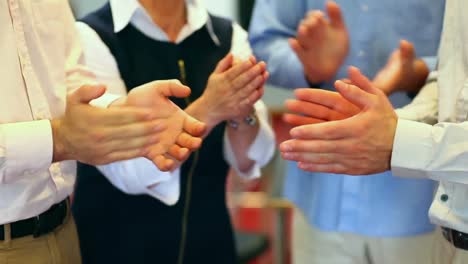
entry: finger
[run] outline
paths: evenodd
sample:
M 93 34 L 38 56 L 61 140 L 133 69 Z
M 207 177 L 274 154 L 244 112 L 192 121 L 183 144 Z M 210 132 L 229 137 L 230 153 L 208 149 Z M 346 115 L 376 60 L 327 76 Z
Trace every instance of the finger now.
M 305 162 L 317 164 L 330 164 L 335 163 L 337 162 L 334 154 L 326 153 L 317 153 L 295 152 L 282 152 L 281 155 L 283 159 L 293 161 L 301 162 Z
M 235 65 L 226 71 L 226 79 L 231 81 L 234 80 L 240 75 L 254 66 L 249 60 L 247 60 Z
M 79 88 L 73 92 L 69 94 L 67 99 L 68 103 L 75 104 L 80 104 L 78 103 L 87 104 L 94 99 L 96 99 L 100 97 L 105 93 L 106 89 L 107 88 L 103 85 L 84 85 Z
M 261 86 L 264 82 L 263 76 L 262 75 L 258 75 L 258 76 L 244 87 L 238 91 L 238 95 L 240 99 L 241 100 L 245 99 L 245 98 L 250 96 L 255 90 L 261 87 Z
M 91 165 L 101 165 L 108 164 L 114 162 L 126 160 L 128 160 L 144 156 L 145 153 L 140 149 L 131 149 L 133 150 L 116 151 L 108 153 L 102 160 L 102 161 Z
M 107 149 L 106 154 L 114 152 L 129 151 L 136 150 L 140 150 L 142 156 L 149 153 L 149 147 L 159 143 L 160 139 L 159 135 L 152 136 L 147 136 L 125 139 L 118 139 L 109 141 L 106 143 Z
M 153 120 L 160 117 L 150 109 L 145 108 L 129 107 L 118 107 L 114 108 L 102 109 L 90 106 L 92 108 L 88 109 L 87 118 L 90 124 L 106 126 L 121 126 L 125 125 Z
M 295 95 L 298 100 L 304 101 L 316 104 L 325 106 L 347 116 L 353 115 L 359 112 L 360 110 L 359 108 L 348 101 L 342 97 L 339 93 L 320 89 L 303 88 L 295 89 Z
M 148 158 L 157 166 L 159 170 L 164 171 L 170 171 L 174 168 L 175 164 L 175 163 L 172 159 L 168 158 L 161 154 L 153 155 L 152 156 L 151 154 L 146 157 Z
M 261 62 L 251 68 L 240 75 L 233 81 L 234 89 L 239 89 L 246 86 L 246 85 L 257 77 L 261 77 L 262 78 L 263 73 L 266 69 L 266 65 L 265 62 Z
M 199 121 L 191 116 L 187 114 L 186 119 L 185 117 L 184 123 L 183 130 L 189 134 L 195 137 L 201 137 L 205 132 L 207 127 L 205 123 Z
M 354 120 L 350 119 L 344 119 L 346 120 L 332 121 L 322 123 L 314 124 L 299 126 L 291 129 L 290 133 L 291 137 L 296 139 L 317 140 L 333 140 L 347 138 L 353 136 L 354 131 L 358 129 L 355 124 Z
M 188 133 L 183 132 L 177 137 L 176 144 L 177 144 L 182 147 L 185 148 L 192 150 L 198 149 L 201 145 L 202 143 L 202 139 L 197 137 L 194 137 L 188 134 Z
M 300 58 L 304 56 L 304 52 L 305 52 L 303 47 L 299 44 L 298 40 L 294 38 L 290 38 L 288 41 L 292 50 L 296 53 L 296 55 Z
M 341 95 L 352 103 L 356 105 L 361 108 L 371 107 L 373 104 L 375 95 L 369 93 L 358 87 L 354 85 L 347 84 L 343 82 L 339 81 L 335 81 L 335 87 L 337 90 Z
M 412 61 L 415 57 L 415 52 L 413 44 L 405 40 L 401 40 L 400 43 L 400 53 L 404 61 Z
M 216 67 L 214 72 L 216 73 L 220 73 L 224 72 L 232 66 L 234 61 L 234 56 L 230 53 L 224 57 L 221 61 L 219 61 Z
M 326 3 L 326 7 L 327 13 L 330 19 L 330 23 L 332 26 L 339 27 L 345 27 L 345 24 L 340 7 L 338 4 L 333 1 L 329 1 Z
M 130 139 L 138 137 L 148 136 L 152 136 L 152 137 L 156 136 L 167 128 L 167 124 L 161 120 L 155 120 L 157 121 L 146 122 L 130 123 L 126 125 L 118 126 L 108 126 L 100 129 L 102 135 L 101 140 L 107 140 Z
M 315 172 L 329 173 L 338 174 L 351 174 L 346 167 L 342 164 L 337 163 L 333 164 L 316 164 L 304 162 L 299 162 L 298 165 L 299 168 L 306 171 Z
M 249 97 L 245 99 L 241 102 L 241 106 L 253 106 L 263 95 L 263 89 L 258 89 L 260 90 L 255 90 Z
M 186 148 L 184 148 L 176 144 L 169 148 L 168 154 L 175 159 L 180 162 L 182 162 L 186 160 L 189 156 L 190 154 L 190 150 Z
M 354 85 L 368 92 L 368 93 L 377 94 L 381 94 L 382 92 L 378 89 L 374 87 L 372 83 L 367 77 L 362 74 L 358 68 L 351 66 L 348 70 L 349 78 Z
M 249 56 L 249 60 L 253 65 L 257 64 L 257 60 L 255 56 L 251 55 Z
M 280 144 L 280 151 L 282 152 L 301 153 L 299 152 L 316 153 L 341 153 L 348 150 L 351 144 L 349 141 L 343 140 L 311 140 L 291 139 L 284 142 Z
M 303 101 L 288 99 L 285 103 L 286 107 L 289 111 L 301 114 L 307 115 L 307 116 L 323 120 L 339 120 L 347 118 L 350 115 L 345 115 L 338 112 L 334 110 L 324 106 Z
M 158 92 L 161 96 L 168 97 L 175 97 L 182 98 L 186 97 L 190 95 L 191 91 L 189 87 L 182 84 L 179 80 L 174 79 L 172 80 L 167 80 L 161 81 L 161 80 L 150 83 L 154 88 L 158 90 Z
M 294 126 L 299 126 L 318 123 L 327 122 L 328 120 L 317 119 L 315 118 L 298 115 L 292 114 L 284 114 L 282 118 L 284 122 Z

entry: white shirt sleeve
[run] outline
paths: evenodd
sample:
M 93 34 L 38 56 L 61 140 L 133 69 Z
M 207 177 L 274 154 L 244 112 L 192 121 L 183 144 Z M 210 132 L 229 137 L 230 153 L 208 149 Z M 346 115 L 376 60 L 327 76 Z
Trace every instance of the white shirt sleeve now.
M 417 121 L 433 125 L 437 123 L 438 119 L 438 93 L 437 76 L 437 72 L 432 72 L 429 77 L 429 81 L 421 90 L 411 103 L 404 107 L 396 110 L 399 118 L 409 120 Z
M 468 122 L 458 123 L 439 123 L 433 126 L 418 122 L 399 119 L 395 136 L 391 164 L 393 175 L 399 176 L 417 178 L 428 178 L 439 181 L 446 181 L 464 184 L 468 184 L 468 178 L 466 174 L 468 170 L 468 152 L 466 151 L 468 144 Z
M 39 171 L 45 171 L 51 166 L 53 155 L 53 144 L 51 124 L 49 120 L 39 120 L 37 121 L 21 122 L 0 124 L 0 184 L 7 184 L 21 180 L 25 177 L 33 177 Z
M 246 153 L 249 159 L 255 162 L 255 163 L 249 171 L 242 173 L 239 168 L 236 158 L 232 149 L 233 142 L 230 141 L 226 131 L 224 135 L 224 158 L 239 176 L 249 179 L 252 179 L 261 176 L 260 168 L 266 165 L 272 159 L 275 149 L 275 141 L 274 134 L 269 122 L 268 110 L 263 101 L 259 100 L 254 106 L 256 111 L 258 120 L 260 127 L 257 135 Z M 235 56 L 242 59 L 247 59 L 252 54 L 252 50 L 248 41 L 248 35 L 246 31 L 241 28 L 238 24 L 234 23 L 233 26 L 233 35 L 231 53 Z
M 170 173 L 161 171 L 151 162 L 144 158 L 139 158 L 130 160 L 112 163 L 107 165 L 98 166 L 98 168 L 110 182 L 122 191 L 131 194 L 147 194 L 156 198 L 169 205 L 175 204 L 179 197 L 179 182 L 180 174 L 179 170 Z M 77 21 L 76 26 L 80 35 L 85 57 L 86 66 L 95 74 L 97 82 L 106 84 L 109 93 L 117 95 L 126 95 L 126 88 L 121 76 L 115 59 L 108 48 L 102 41 L 96 32 L 87 25 Z M 98 106 L 107 106 L 111 101 L 119 97 L 114 97 L 108 95 L 92 101 L 92 104 Z

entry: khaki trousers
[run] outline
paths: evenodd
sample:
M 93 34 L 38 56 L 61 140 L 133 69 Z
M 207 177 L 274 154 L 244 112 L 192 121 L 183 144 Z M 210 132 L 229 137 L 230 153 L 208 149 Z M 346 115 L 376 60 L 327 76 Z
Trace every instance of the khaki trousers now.
M 5 240 L 0 242 L 0 264 L 81 264 L 81 258 L 79 248 L 78 238 L 74 221 L 70 214 L 69 215 L 64 224 L 56 229 L 55 231 L 37 238 L 30 236 L 14 239 L 10 239 L 10 226 L 6 224 L 5 231 Z
M 306 219 L 300 210 L 296 209 L 294 213 L 293 228 L 293 263 L 296 264 L 431 264 L 431 250 L 434 244 L 434 232 L 427 234 L 407 237 L 387 238 L 369 237 L 349 233 L 323 232 L 311 226 Z
M 432 252 L 433 256 L 432 260 L 432 264 L 468 264 L 468 251 L 455 248 L 455 247 L 444 238 L 440 229 L 438 229 L 437 232 L 433 250 Z

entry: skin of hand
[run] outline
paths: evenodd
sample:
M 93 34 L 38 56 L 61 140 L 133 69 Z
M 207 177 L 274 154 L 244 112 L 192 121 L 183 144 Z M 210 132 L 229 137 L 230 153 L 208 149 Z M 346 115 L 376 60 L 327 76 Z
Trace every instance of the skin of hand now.
M 167 134 L 176 135 L 177 139 L 172 144 L 178 143 L 184 147 L 190 148 L 197 147 L 202 141 L 196 136 L 203 133 L 205 125 L 189 117 L 176 107 L 163 111 L 159 108 L 170 106 L 170 102 L 167 102 L 167 96 L 175 96 L 184 97 L 190 93 L 190 89 L 174 82 L 155 82 L 133 89 L 127 97 L 117 100 L 106 110 L 89 105 L 90 101 L 99 97 L 105 93 L 105 87 L 101 85 L 95 86 L 83 86 L 67 96 L 66 113 L 60 118 L 51 120 L 54 142 L 54 161 L 71 160 L 77 160 L 89 164 L 98 165 L 145 156 L 149 158 L 161 169 L 168 170 L 171 164 L 160 157 L 159 152 L 164 152 L 162 146 L 166 147 L 171 144 L 167 140 Z M 179 132 L 169 132 L 176 120 L 178 122 Z M 193 136 L 189 141 L 182 131 L 183 129 Z M 178 117 L 185 116 L 185 120 Z
M 244 61 L 234 58 L 230 53 L 219 62 L 214 72 L 210 77 L 206 88 L 202 96 L 186 109 L 188 113 L 207 124 L 209 131 L 222 121 L 232 120 L 236 121 L 239 125 L 236 130 L 228 125 L 227 130 L 227 135 L 231 144 L 237 163 L 239 170 L 243 172 L 247 171 L 254 165 L 254 161 L 250 160 L 246 154 L 249 147 L 257 135 L 259 128 L 258 121 L 255 126 L 246 125 L 243 119 L 253 111 L 255 103 L 263 96 L 264 90 L 264 85 L 269 75 L 266 69 L 266 65 L 263 61 L 258 63 L 252 55 L 248 60 Z
M 400 91 L 416 93 L 423 87 L 429 74 L 429 69 L 423 60 L 416 57 L 413 44 L 405 40 L 401 40 L 399 48 L 392 53 L 389 57 L 387 63 L 376 75 L 373 80 L 373 85 L 382 90 L 385 94 L 389 95 L 395 92 Z
M 294 126 L 299 126 L 339 120 L 345 119 L 354 115 L 360 112 L 360 108 L 350 102 L 344 98 L 338 93 L 321 89 L 303 88 L 301 89 L 296 89 L 294 92 L 296 99 L 288 99 L 285 103 L 287 109 L 292 113 L 283 114 L 283 121 Z
M 294 51 L 303 65 L 306 77 L 310 83 L 320 83 L 326 81 L 332 80 L 348 55 L 349 49 L 349 36 L 339 5 L 329 0 L 326 4 L 326 8 L 328 19 L 325 18 L 325 14 L 321 11 L 316 10 L 310 11 L 298 26 L 296 38 L 289 39 L 290 46 Z
M 324 120 L 312 124 L 299 126 L 292 129 L 290 133 L 293 139 L 282 143 L 280 147 L 283 159 L 298 161 L 298 166 L 304 170 L 316 172 L 323 172 L 356 175 L 365 175 L 382 172 L 390 169 L 390 163 L 394 137 L 398 118 L 391 104 L 385 94 L 380 90 L 374 87 L 370 81 L 356 68 L 352 67 L 349 70 L 349 78 L 353 84 L 337 81 L 334 86 L 343 98 L 339 99 L 336 93 L 323 94 L 328 102 L 323 104 L 308 102 L 311 104 L 321 106 L 332 103 L 337 105 L 328 108 L 328 116 L 323 117 L 323 112 L 316 115 L 310 112 L 304 113 L 318 120 Z M 358 107 L 360 111 L 356 113 L 352 105 Z M 330 113 L 335 113 L 335 119 L 330 118 Z M 346 116 L 346 111 L 349 118 L 340 119 Z M 328 117 L 332 121 L 327 121 Z
M 158 119 L 165 129 L 157 135 L 159 139 L 157 143 L 148 147 L 146 157 L 154 162 L 161 171 L 167 171 L 175 169 L 178 163 L 185 161 L 189 156 L 190 152 L 200 148 L 202 141 L 202 136 L 206 129 L 206 125 L 187 114 L 169 99 L 169 97 L 176 97 L 183 98 L 189 96 L 191 92 L 190 88 L 182 84 L 177 80 L 167 80 L 165 81 L 155 81 L 138 87 L 131 90 L 123 101 L 113 104 L 112 107 L 121 106 L 128 106 L 146 108 L 152 109 L 153 113 L 156 113 Z
M 252 57 L 245 61 L 236 61 L 235 64 L 233 54 L 229 54 L 219 62 L 216 68 L 209 78 L 207 86 L 202 96 L 190 105 L 185 111 L 191 115 L 207 124 L 209 131 L 218 124 L 227 120 L 232 120 L 241 119 L 250 114 L 256 101 L 260 99 L 264 92 L 263 86 L 268 76 L 266 69 L 266 64 L 262 62 L 257 63 L 255 59 Z

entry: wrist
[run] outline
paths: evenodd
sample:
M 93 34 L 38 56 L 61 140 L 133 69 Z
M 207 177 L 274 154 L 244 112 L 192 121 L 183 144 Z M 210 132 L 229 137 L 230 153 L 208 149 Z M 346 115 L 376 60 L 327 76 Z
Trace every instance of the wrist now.
M 186 113 L 188 114 L 207 125 L 207 131 L 209 131 L 221 122 L 222 120 L 218 118 L 216 118 L 214 114 L 211 113 L 213 112 L 209 107 L 209 103 L 204 100 L 203 96 L 196 100 L 185 109 Z
M 65 160 L 69 159 L 67 157 L 65 145 L 63 142 L 61 134 L 62 120 L 60 119 L 53 119 L 50 121 L 52 130 L 53 146 L 53 162 L 57 162 Z

